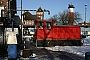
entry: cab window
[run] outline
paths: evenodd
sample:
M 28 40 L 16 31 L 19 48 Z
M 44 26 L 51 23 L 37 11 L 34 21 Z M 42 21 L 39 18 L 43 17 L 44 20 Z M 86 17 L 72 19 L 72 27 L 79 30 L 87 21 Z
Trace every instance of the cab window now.
M 50 22 L 46 22 L 46 27 L 47 29 L 51 29 L 51 23 Z
M 43 29 L 43 22 L 40 22 L 39 25 L 39 29 Z

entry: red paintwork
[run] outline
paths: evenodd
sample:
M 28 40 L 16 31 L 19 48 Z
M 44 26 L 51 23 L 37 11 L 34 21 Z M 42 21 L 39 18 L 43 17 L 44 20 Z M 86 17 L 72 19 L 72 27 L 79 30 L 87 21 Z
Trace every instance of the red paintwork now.
M 43 21 L 44 25 L 43 24 L 43 29 L 41 29 L 37 28 L 36 31 L 37 31 L 36 35 L 36 39 L 39 40 L 45 40 L 43 39 L 48 40 L 80 40 L 81 39 L 80 30 L 80 26 L 75 26 L 71 25 L 65 26 L 67 25 L 63 26 L 65 25 L 61 26 L 63 25 L 59 26 L 55 26 L 53 25 L 53 21 L 51 21 L 52 27 L 51 25 L 51 29 L 46 29 L 46 22 L 49 22 L 47 21 Z M 38 24 L 38 23 L 37 22 L 37 24 Z
M 53 32 L 52 30 L 53 34 L 53 38 L 60 40 L 76 40 L 81 38 L 80 33 L 80 27 L 78 26 L 53 26 Z M 55 31 L 56 31 L 56 32 L 55 33 Z M 54 36 L 55 36 L 55 37 L 54 38 Z

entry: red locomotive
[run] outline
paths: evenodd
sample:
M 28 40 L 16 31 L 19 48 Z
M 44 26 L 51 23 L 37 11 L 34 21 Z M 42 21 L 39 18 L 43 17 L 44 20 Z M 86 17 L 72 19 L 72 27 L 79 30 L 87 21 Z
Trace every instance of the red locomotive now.
M 36 20 L 35 23 L 36 27 L 35 25 L 36 31 L 35 37 L 37 46 L 48 46 L 61 45 L 80 45 L 81 43 L 81 37 L 80 30 L 80 26 L 66 25 L 62 25 L 56 26 L 58 25 L 54 25 L 54 21 L 52 20 Z

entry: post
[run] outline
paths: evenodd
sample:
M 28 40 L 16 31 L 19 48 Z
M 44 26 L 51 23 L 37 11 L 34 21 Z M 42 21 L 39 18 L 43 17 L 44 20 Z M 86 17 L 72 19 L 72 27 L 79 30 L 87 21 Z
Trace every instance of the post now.
M 14 32 L 14 19 L 10 19 L 12 20 L 12 32 Z
M 21 43 L 22 45 L 23 35 L 23 24 L 22 13 L 22 0 L 21 1 L 21 21 L 22 21 L 21 25 L 21 29 L 22 33 L 21 32 L 22 38 L 21 39 Z
M 37 38 L 36 40 L 36 48 L 37 46 Z

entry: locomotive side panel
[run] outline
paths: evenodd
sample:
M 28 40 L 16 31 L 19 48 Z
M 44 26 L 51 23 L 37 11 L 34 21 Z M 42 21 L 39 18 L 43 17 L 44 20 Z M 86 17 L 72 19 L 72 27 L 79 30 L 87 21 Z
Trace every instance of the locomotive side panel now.
M 80 29 L 80 27 L 78 26 L 71 26 L 69 30 L 70 32 L 70 36 L 72 40 L 81 40 Z
M 43 40 L 44 38 L 44 34 L 43 29 L 37 29 L 37 36 L 36 36 L 38 40 Z
M 53 27 L 52 34 L 53 32 L 52 36 L 54 40 L 57 40 L 58 38 L 58 32 L 59 34 L 58 29 L 57 27 Z
M 58 29 L 59 31 L 58 36 L 59 40 L 65 40 L 65 28 L 61 26 L 59 26 Z
M 54 26 L 53 29 L 53 36 L 52 34 L 53 38 L 53 39 L 60 40 L 80 40 L 81 39 L 80 32 L 80 27 L 78 26 Z
M 53 36 L 52 29 L 48 29 L 48 30 L 43 31 L 46 32 L 45 35 L 46 40 L 52 40 L 52 34 Z

